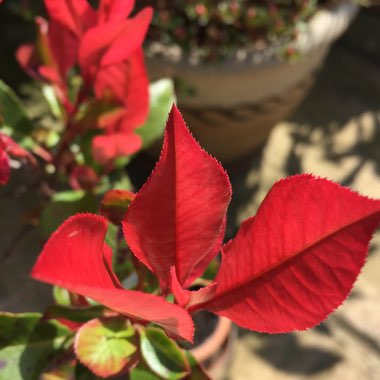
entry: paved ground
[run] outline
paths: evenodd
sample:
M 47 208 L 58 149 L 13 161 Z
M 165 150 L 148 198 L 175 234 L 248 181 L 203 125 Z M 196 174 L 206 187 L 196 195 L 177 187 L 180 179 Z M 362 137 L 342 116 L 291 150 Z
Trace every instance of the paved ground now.
M 316 84 L 308 97 L 294 114 L 274 129 L 264 150 L 253 160 L 250 171 L 236 190 L 246 197 L 247 201 L 241 204 L 236 220 L 241 220 L 254 213 L 263 197 L 276 180 L 290 174 L 308 172 L 337 181 L 369 196 L 380 198 L 380 12 L 362 12 L 350 30 L 333 48 L 324 68 L 319 74 Z M 241 331 L 236 355 L 228 375 L 228 380 L 299 380 L 303 379 L 324 380 L 380 380 L 380 230 L 373 241 L 368 261 L 350 299 L 321 326 L 306 332 L 272 336 Z

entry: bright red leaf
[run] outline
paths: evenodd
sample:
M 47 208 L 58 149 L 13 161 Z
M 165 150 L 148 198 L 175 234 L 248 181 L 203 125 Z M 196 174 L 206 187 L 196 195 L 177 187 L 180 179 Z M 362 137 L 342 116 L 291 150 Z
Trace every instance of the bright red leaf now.
M 167 125 L 161 157 L 152 175 L 131 203 L 123 223 L 123 228 L 126 240 L 136 257 L 155 273 L 159 279 L 162 287 L 170 289 L 170 268 L 174 266 L 179 283 L 185 288 L 201 275 L 212 258 L 218 253 L 220 237 L 224 232 L 224 221 L 227 208 L 231 195 L 231 189 L 227 175 L 219 163 L 200 148 L 189 132 L 177 108 L 173 106 Z
M 98 22 L 99 24 L 107 22 L 115 22 L 122 21 L 129 16 L 135 4 L 135 0 L 101 0 L 99 7 L 99 15 Z
M 101 164 L 106 165 L 110 163 L 114 160 L 119 157 L 127 156 L 132 154 L 139 150 L 142 144 L 141 137 L 133 133 L 113 133 L 109 134 L 101 135 L 95 137 L 92 141 L 93 158 Z
M 83 76 L 87 82 L 91 80 L 99 69 L 106 66 L 116 64 L 129 59 L 131 56 L 142 44 L 152 17 L 152 12 L 151 8 L 146 8 L 141 11 L 133 18 L 128 19 L 121 23 L 108 23 L 99 25 L 87 31 L 82 38 L 79 53 L 79 60 Z
M 128 19 L 123 23 L 123 27 L 114 39 L 102 56 L 100 62 L 101 66 L 106 66 L 119 63 L 124 60 L 129 59 L 132 53 L 136 51 L 137 48 L 141 47 L 143 42 L 152 18 L 153 12 L 152 8 L 145 8 L 132 18 Z
M 97 19 L 96 12 L 90 5 L 87 0 L 45 0 L 45 5 L 48 11 L 50 18 L 68 29 L 79 39 L 86 30 L 94 25 Z
M 47 21 L 41 17 L 35 17 L 36 33 L 36 44 L 28 44 L 20 46 L 17 50 L 16 55 L 17 60 L 20 65 L 28 74 L 37 79 L 41 79 L 38 72 L 38 67 L 42 64 L 50 66 L 54 64 L 54 61 L 52 55 L 51 48 L 48 35 L 49 25 Z
M 4 185 L 4 184 L 8 183 L 10 176 L 10 168 L 9 157 L 5 150 L 0 147 L 0 185 Z
M 171 283 L 170 288 L 175 298 L 177 303 L 183 307 L 188 308 L 194 308 L 196 305 L 205 303 L 206 302 L 215 296 L 216 288 L 218 284 L 214 282 L 208 285 L 197 290 L 191 290 L 183 289 L 179 283 L 176 274 L 174 265 L 170 270 L 171 279 Z
M 0 150 L 2 150 L 6 152 L 9 156 L 21 159 L 23 159 L 27 160 L 30 164 L 35 165 L 36 161 L 33 155 L 29 152 L 23 148 L 12 139 L 12 138 L 5 134 L 0 132 Z
M 39 79 L 39 74 L 36 68 L 40 62 L 36 54 L 34 46 L 30 44 L 26 44 L 19 47 L 16 52 L 16 58 L 18 63 L 23 70 L 28 73 L 31 77 Z
M 49 42 L 49 46 L 53 56 L 55 64 L 57 65 L 62 76 L 66 75 L 68 71 L 77 63 L 78 57 L 79 42 L 78 38 L 71 33 L 69 29 L 66 28 L 56 21 L 52 20 L 49 24 L 48 34 Z
M 300 175 L 277 182 L 268 194 L 256 215 L 243 223 L 236 238 L 223 247 L 223 260 L 216 279 L 218 286 L 215 297 L 202 307 L 229 318 L 243 327 L 263 332 L 278 333 L 309 328 L 322 321 L 343 302 L 348 295 L 365 261 L 369 241 L 380 220 L 380 202 L 366 198 L 327 180 L 314 177 L 310 175 Z
M 65 288 L 72 292 L 91 298 L 109 308 L 134 319 L 156 323 L 165 329 L 170 335 L 191 341 L 193 333 L 193 326 L 191 318 L 187 312 L 178 306 L 168 303 L 161 297 L 136 291 L 124 290 L 116 276 L 112 271 L 112 253 L 110 249 L 104 242 L 107 226 L 106 218 L 89 214 L 79 214 L 65 221 L 46 243 L 33 269 L 32 276 L 36 279 Z
M 143 124 L 147 116 L 149 108 L 149 82 L 146 71 L 144 61 L 143 51 L 140 47 L 131 57 L 128 61 L 123 61 L 117 64 L 104 67 L 98 70 L 94 83 L 94 88 L 97 99 L 100 99 L 105 97 L 123 105 L 124 109 L 122 113 L 114 120 L 105 126 L 108 131 L 119 132 L 131 132 L 135 128 Z
M 152 17 L 152 9 L 147 7 L 133 17 L 128 19 L 134 5 L 135 0 L 101 0 L 97 10 L 93 9 L 87 0 L 44 0 L 50 17 L 49 23 L 40 18 L 36 18 L 38 35 L 35 45 L 24 45 L 17 51 L 17 58 L 21 66 L 32 76 L 40 80 L 45 79 L 54 84 L 59 97 L 69 114 L 74 109 L 67 95 L 66 82 L 66 76 L 69 70 L 79 61 L 86 89 L 95 88 L 99 100 L 99 91 L 107 90 L 108 94 L 121 105 L 127 109 L 122 124 L 135 127 L 141 125 L 147 116 L 148 102 L 148 82 L 142 57 L 136 59 L 132 56 L 140 49 Z M 88 93 L 82 91 L 81 96 Z M 129 89 L 135 94 L 131 95 Z
M 68 70 L 75 64 L 77 57 L 78 42 L 74 35 L 67 29 L 60 24 L 53 21 L 50 23 L 40 17 L 35 18 L 37 34 L 36 43 L 33 45 L 24 45 L 20 46 L 16 53 L 17 60 L 21 67 L 32 77 L 38 80 L 47 80 L 53 83 L 62 102 L 69 106 L 65 76 Z

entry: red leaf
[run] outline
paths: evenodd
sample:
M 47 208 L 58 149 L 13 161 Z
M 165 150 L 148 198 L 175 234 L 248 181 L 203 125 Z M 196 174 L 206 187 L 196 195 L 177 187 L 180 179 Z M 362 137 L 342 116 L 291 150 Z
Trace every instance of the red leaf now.
M 12 139 L 12 138 L 5 134 L 0 132 L 0 149 L 2 149 L 8 154 L 13 157 L 24 159 L 28 160 L 31 164 L 35 165 L 36 161 L 33 155 L 29 152 L 23 148 Z
M 170 288 L 178 304 L 186 308 L 194 308 L 196 305 L 205 303 L 206 302 L 215 296 L 216 288 L 218 284 L 214 282 L 207 286 L 201 288 L 197 290 L 186 290 L 182 288 L 178 281 L 175 271 L 175 267 L 171 267 L 170 270 L 171 280 L 171 284 Z
M 49 23 L 49 31 L 48 33 L 50 49 L 54 57 L 55 63 L 58 67 L 61 74 L 63 77 L 74 65 L 78 59 L 79 39 L 71 33 L 71 31 L 57 22 L 53 21 Z
M 67 28 L 75 35 L 76 35 L 79 39 L 86 30 L 95 24 L 97 17 L 95 10 L 91 8 L 87 0 L 45 0 L 45 5 L 51 19 L 56 21 Z
M 16 57 L 21 67 L 32 77 L 38 80 L 41 80 L 41 76 L 39 72 L 39 67 L 43 65 L 55 67 L 56 63 L 51 51 L 52 44 L 49 40 L 48 30 L 49 32 L 49 25 L 47 21 L 41 17 L 35 17 L 36 31 L 36 41 L 34 45 L 24 45 L 20 46 L 16 53 Z
M 65 76 L 68 70 L 74 65 L 77 60 L 78 40 L 68 29 L 57 22 L 53 21 L 49 24 L 42 17 L 36 17 L 35 21 L 36 23 L 37 36 L 35 45 L 23 45 L 17 50 L 16 57 L 21 67 L 32 77 L 38 80 L 48 80 L 54 84 L 61 100 L 65 104 L 69 104 L 65 80 Z
M 108 134 L 96 136 L 92 141 L 92 147 L 94 159 L 101 164 L 105 165 L 111 162 L 116 158 L 130 155 L 138 151 L 142 144 L 141 137 L 133 133 L 114 133 L 112 134 Z
M 193 326 L 191 318 L 186 311 L 178 306 L 168 303 L 161 297 L 136 291 L 130 291 L 123 289 L 111 268 L 111 252 L 104 242 L 107 226 L 106 219 L 95 215 L 87 214 L 82 214 L 70 218 L 60 226 L 58 230 L 48 240 L 33 269 L 32 275 L 35 279 L 66 288 L 70 291 L 93 299 L 111 309 L 135 319 L 152 322 L 161 326 L 170 334 L 191 341 L 193 332 Z
M 30 44 L 26 44 L 19 47 L 16 52 L 16 59 L 21 68 L 30 76 L 36 79 L 41 79 L 39 74 L 37 68 L 40 63 L 34 46 Z
M 156 274 L 164 288 L 170 288 L 170 268 L 174 265 L 179 283 L 182 287 L 186 287 L 202 274 L 210 260 L 217 254 L 216 245 L 224 228 L 224 219 L 231 194 L 231 187 L 227 176 L 220 164 L 200 148 L 189 132 L 177 108 L 173 106 L 167 125 L 161 157 L 152 175 L 131 203 L 123 223 L 123 229 L 127 241 L 135 256 Z
M 78 165 L 73 168 L 70 174 L 69 181 L 70 179 L 70 184 L 72 188 L 77 190 L 79 189 L 83 189 L 88 191 L 94 189 L 99 182 L 99 178 L 93 168 L 85 165 Z
M 9 182 L 10 174 L 10 168 L 9 159 L 8 155 L 5 150 L 4 151 L 0 145 L 0 185 L 4 185 Z
M 0 185 L 3 185 L 9 182 L 11 168 L 10 167 L 10 160 L 9 156 L 17 158 L 22 160 L 26 160 L 30 165 L 36 165 L 37 162 L 34 156 L 29 152 L 16 143 L 13 139 L 4 133 L 0 132 Z
M 117 124 L 113 125 L 107 126 L 107 130 L 122 131 L 131 131 L 135 128 L 143 124 L 147 116 L 149 108 L 149 93 L 148 89 L 149 83 L 145 67 L 143 53 L 141 47 L 132 56 L 128 61 L 124 61 L 117 64 L 104 67 L 99 69 L 96 76 L 94 86 L 95 92 L 98 99 L 111 96 L 115 100 L 124 105 L 125 109 L 123 116 Z
M 229 318 L 243 327 L 263 332 L 278 333 L 309 328 L 322 321 L 343 302 L 348 295 L 364 263 L 371 237 L 380 220 L 380 201 L 371 200 L 327 180 L 316 178 L 310 175 L 290 177 L 275 184 L 261 206 L 255 218 L 250 218 L 243 223 L 236 238 L 223 247 L 223 260 L 216 280 L 219 285 L 214 299 L 203 305 L 203 307 Z
M 130 58 L 133 53 L 141 46 L 145 37 L 152 15 L 152 9 L 146 8 L 136 15 L 134 18 L 126 20 L 122 23 L 108 23 L 99 25 L 91 29 L 83 36 L 79 51 L 79 60 L 82 70 L 84 78 L 88 81 L 95 76 L 97 71 L 102 67 L 110 65 L 117 64 Z
M 150 23 L 151 21 L 153 12 L 151 8 L 145 8 L 136 15 L 135 17 L 125 21 L 122 29 L 113 42 L 102 57 L 101 62 L 102 66 L 112 65 L 129 58 L 136 49 L 142 45 Z
M 98 22 L 100 24 L 106 22 L 115 22 L 122 21 L 129 16 L 135 4 L 135 0 L 101 0 L 98 13 L 99 13 L 99 17 Z

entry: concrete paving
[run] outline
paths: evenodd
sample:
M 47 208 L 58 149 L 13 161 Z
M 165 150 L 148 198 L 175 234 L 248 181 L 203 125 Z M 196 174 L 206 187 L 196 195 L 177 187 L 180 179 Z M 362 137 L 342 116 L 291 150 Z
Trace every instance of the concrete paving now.
M 335 44 L 310 94 L 292 116 L 275 127 L 264 149 L 251 163 L 251 168 L 236 190 L 245 200 L 233 214 L 237 225 L 248 216 L 253 215 L 264 196 L 275 181 L 288 175 L 307 172 L 331 179 L 371 197 L 380 198 L 380 12 L 371 10 L 362 12 L 346 35 Z M 236 354 L 226 378 L 230 380 L 352 380 L 380 380 L 380 230 L 374 237 L 367 262 L 350 298 L 320 326 L 305 332 L 282 335 L 267 335 L 241 331 Z

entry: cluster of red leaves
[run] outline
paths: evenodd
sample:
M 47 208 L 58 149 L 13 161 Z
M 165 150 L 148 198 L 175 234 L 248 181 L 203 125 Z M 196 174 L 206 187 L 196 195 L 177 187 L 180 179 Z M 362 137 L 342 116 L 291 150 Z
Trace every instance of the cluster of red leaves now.
M 31 164 L 35 165 L 36 161 L 33 155 L 24 149 L 16 143 L 13 139 L 6 135 L 0 132 L 0 186 L 8 183 L 10 176 L 10 156 L 13 157 L 27 160 Z
M 124 156 L 136 152 L 141 146 L 141 138 L 134 133 L 134 129 L 144 123 L 148 110 L 148 81 L 141 47 L 152 16 L 152 10 L 147 8 L 130 18 L 135 0 L 101 0 L 98 10 L 93 9 L 86 0 L 44 0 L 50 18 L 49 23 L 40 17 L 36 19 L 37 29 L 37 42 L 32 45 L 22 45 L 16 54 L 20 65 L 32 76 L 40 80 L 45 80 L 53 84 L 65 110 L 71 119 L 78 110 L 79 105 L 88 99 L 92 90 L 96 100 L 113 105 L 113 114 L 98 121 L 89 127 L 102 129 L 102 134 L 94 138 L 92 142 L 94 158 L 102 164 L 106 164 L 119 156 Z M 68 75 L 79 65 L 83 84 L 74 101 L 69 98 Z M 70 119 L 71 129 L 74 124 Z M 83 129 L 76 132 L 82 133 Z
M 173 293 L 177 304 L 171 304 L 161 297 L 136 291 L 123 289 L 111 268 L 111 250 L 105 243 L 107 218 L 89 214 L 76 215 L 67 220 L 51 237 L 45 246 L 32 272 L 35 279 L 64 287 L 73 292 L 92 298 L 105 306 L 134 320 L 158 323 L 172 336 L 192 341 L 193 325 L 190 314 L 204 308 L 229 318 L 242 327 L 263 332 L 275 333 L 307 329 L 322 321 L 346 299 L 365 261 L 370 239 L 380 220 L 380 201 L 369 199 L 329 181 L 309 175 L 298 175 L 277 182 L 268 194 L 255 216 L 244 221 L 235 239 L 223 245 L 226 212 L 231 196 L 231 187 L 227 175 L 219 163 L 200 148 L 187 129 L 178 110 L 174 106 L 168 121 L 161 157 L 149 180 L 134 197 L 129 196 L 131 202 L 122 222 L 125 238 L 134 255 L 158 277 L 163 295 Z M 209 263 L 221 251 L 222 261 L 215 281 L 207 287 L 197 291 L 186 290 L 194 280 L 202 274 Z

